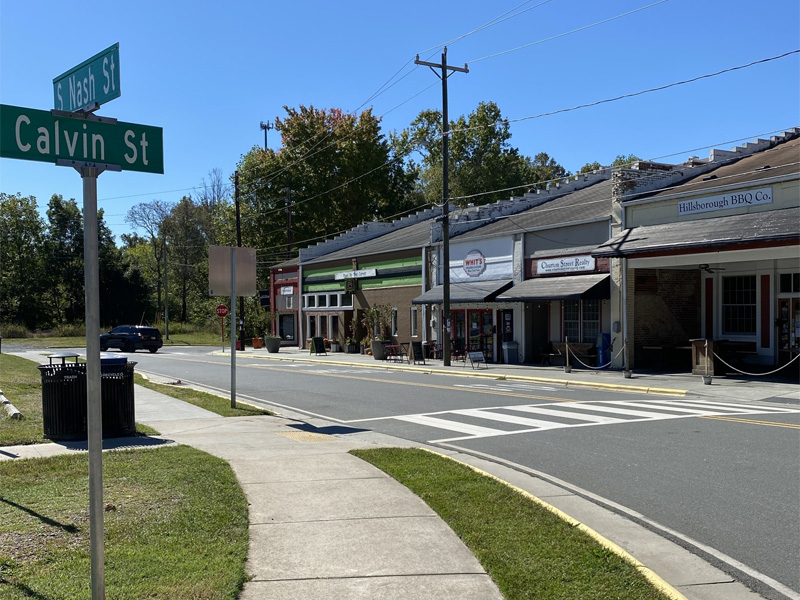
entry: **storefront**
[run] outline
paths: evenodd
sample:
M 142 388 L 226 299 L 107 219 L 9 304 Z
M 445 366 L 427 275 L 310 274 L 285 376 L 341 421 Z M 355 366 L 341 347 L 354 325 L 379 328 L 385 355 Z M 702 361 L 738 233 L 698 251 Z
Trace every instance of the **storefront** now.
M 656 348 L 681 360 L 671 367 L 689 371 L 692 359 L 680 352 L 697 339 L 712 341 L 727 364 L 723 370 L 763 372 L 765 367 L 783 365 L 795 358 L 799 350 L 798 319 L 800 308 L 800 175 L 796 157 L 800 154 L 800 130 L 760 143 L 755 152 L 745 147 L 728 153 L 738 160 L 720 160 L 720 166 L 662 192 L 637 197 L 630 195 L 621 202 L 626 227 L 614 238 L 591 253 L 596 257 L 615 258 L 619 269 L 621 319 L 626 323 L 631 365 L 652 366 L 647 350 Z
M 275 321 L 272 325 L 271 335 L 278 335 L 282 341 L 282 345 L 298 345 L 298 320 L 299 294 L 298 261 L 295 259 L 275 266 L 271 268 L 270 297 L 270 303 L 275 315 Z
M 513 285 L 513 239 L 508 237 L 450 244 L 450 323 L 442 322 L 443 298 L 443 285 L 437 285 L 412 300 L 414 304 L 431 305 L 431 336 L 438 345 L 444 340 L 449 340 L 454 353 L 458 355 L 468 351 L 482 351 L 488 362 L 502 362 L 502 341 L 512 341 L 519 332 L 515 327 L 514 304 L 497 302 L 497 296 Z M 440 271 L 438 278 L 442 278 Z

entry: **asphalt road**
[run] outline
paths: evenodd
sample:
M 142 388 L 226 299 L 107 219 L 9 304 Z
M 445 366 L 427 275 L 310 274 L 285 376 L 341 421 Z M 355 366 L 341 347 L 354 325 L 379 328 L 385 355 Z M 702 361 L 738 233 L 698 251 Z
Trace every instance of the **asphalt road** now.
M 237 397 L 244 401 L 259 401 L 289 412 L 318 417 L 344 427 L 371 430 L 419 442 L 433 443 L 485 456 L 557 482 L 644 523 L 695 550 L 768 598 L 785 598 L 767 586 L 772 579 L 800 595 L 800 443 L 798 439 L 799 407 L 766 402 L 703 402 L 690 398 L 660 398 L 632 393 L 550 387 L 546 385 L 478 380 L 474 378 L 386 371 L 367 368 L 256 359 L 240 354 L 237 361 Z M 136 369 L 230 393 L 230 356 L 212 356 L 207 349 L 169 349 L 153 355 L 142 352 L 127 356 L 140 364 Z

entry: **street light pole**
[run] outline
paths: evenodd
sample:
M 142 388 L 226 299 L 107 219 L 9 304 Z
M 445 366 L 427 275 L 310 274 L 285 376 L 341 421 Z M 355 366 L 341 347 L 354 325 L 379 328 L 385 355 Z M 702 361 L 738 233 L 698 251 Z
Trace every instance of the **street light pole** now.
M 451 362 L 450 333 L 450 292 L 449 251 L 449 128 L 447 79 L 451 73 L 447 71 L 469 73 L 466 63 L 463 68 L 446 65 L 447 47 L 443 47 L 442 62 L 438 64 L 419 60 L 419 55 L 416 56 L 415 64 L 427 66 L 442 80 L 442 89 L 443 107 L 442 114 L 443 122 L 442 133 L 443 137 L 442 212 L 442 240 L 443 248 L 442 252 L 443 272 L 443 310 L 442 318 L 445 336 L 442 346 L 443 366 L 450 366 Z M 441 69 L 441 75 L 435 71 L 433 67 Z

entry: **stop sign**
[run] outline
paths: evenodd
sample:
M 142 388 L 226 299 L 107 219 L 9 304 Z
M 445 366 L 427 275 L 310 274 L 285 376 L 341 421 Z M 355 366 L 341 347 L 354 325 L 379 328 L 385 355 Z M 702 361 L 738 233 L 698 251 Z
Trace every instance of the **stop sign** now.
M 221 318 L 223 318 L 227 316 L 229 311 L 227 306 L 223 304 L 221 304 L 216 307 L 216 314 Z

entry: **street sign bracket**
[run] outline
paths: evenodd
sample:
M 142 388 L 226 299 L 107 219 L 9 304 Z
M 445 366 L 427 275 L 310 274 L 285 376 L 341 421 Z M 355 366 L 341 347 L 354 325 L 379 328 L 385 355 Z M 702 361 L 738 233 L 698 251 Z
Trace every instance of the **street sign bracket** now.
M 119 165 L 82 161 L 67 159 L 57 159 L 55 163 L 56 166 L 74 167 L 75 169 L 88 168 L 97 168 L 103 170 L 117 172 L 121 172 L 123 168 Z
M 55 117 L 68 118 L 81 119 L 108 124 L 118 124 L 118 118 L 109 117 L 105 117 L 93 114 L 93 111 L 86 111 L 82 110 L 73 112 L 51 109 L 50 111 L 51 115 Z M 96 107 L 91 110 L 97 110 L 100 105 L 96 103 Z

